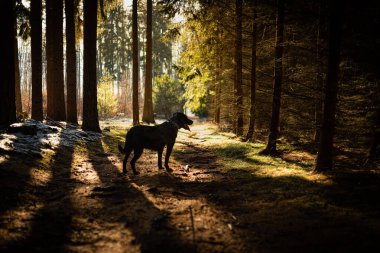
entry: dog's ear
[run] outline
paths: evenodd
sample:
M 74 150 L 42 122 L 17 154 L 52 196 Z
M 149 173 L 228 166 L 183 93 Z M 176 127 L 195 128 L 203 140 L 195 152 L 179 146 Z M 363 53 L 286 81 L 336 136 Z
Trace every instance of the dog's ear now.
M 172 117 L 177 117 L 178 116 L 178 112 L 174 112 L 176 113 L 173 113 Z

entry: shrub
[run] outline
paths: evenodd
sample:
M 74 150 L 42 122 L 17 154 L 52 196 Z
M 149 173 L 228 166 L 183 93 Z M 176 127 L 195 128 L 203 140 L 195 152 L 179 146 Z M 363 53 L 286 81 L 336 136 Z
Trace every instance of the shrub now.
M 153 97 L 155 112 L 158 114 L 163 114 L 167 119 L 173 113 L 177 111 L 183 111 L 183 107 L 185 102 L 183 96 L 184 92 L 184 88 L 178 80 L 173 79 L 166 74 L 155 77 L 153 92 Z
M 114 86 L 114 77 L 107 72 L 100 78 L 97 90 L 98 94 L 98 109 L 99 117 L 102 119 L 115 116 L 116 115 L 117 107 L 117 98 L 115 94 L 114 93 L 113 84 Z

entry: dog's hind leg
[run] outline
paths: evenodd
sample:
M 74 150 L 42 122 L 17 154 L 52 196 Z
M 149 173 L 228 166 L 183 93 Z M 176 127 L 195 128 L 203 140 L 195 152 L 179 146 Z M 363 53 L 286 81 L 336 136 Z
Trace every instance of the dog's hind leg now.
M 140 148 L 135 148 L 134 151 L 134 156 L 131 161 L 130 163 L 134 174 L 137 175 L 140 173 L 136 171 L 135 164 L 138 159 L 139 159 L 143 152 L 143 148 L 138 147 Z
M 126 168 L 126 164 L 130 155 L 130 154 L 132 150 L 132 148 L 128 146 L 126 146 L 125 151 L 125 156 L 123 160 L 123 173 L 126 174 L 127 172 Z

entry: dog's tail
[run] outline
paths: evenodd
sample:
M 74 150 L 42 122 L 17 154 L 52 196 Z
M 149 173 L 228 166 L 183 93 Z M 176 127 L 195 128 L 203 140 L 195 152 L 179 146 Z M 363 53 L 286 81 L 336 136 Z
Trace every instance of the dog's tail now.
M 126 153 L 124 148 L 119 144 L 118 143 L 118 148 L 120 153 L 125 154 Z

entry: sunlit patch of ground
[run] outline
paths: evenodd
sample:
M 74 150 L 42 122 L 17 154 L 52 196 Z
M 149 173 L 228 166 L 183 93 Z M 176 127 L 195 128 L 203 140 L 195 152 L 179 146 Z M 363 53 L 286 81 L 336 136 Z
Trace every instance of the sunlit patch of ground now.
M 122 157 L 118 152 L 117 145 L 123 143 L 126 132 L 131 126 L 130 120 L 101 121 L 103 136 L 87 134 L 80 130 L 59 128 L 57 133 L 41 136 L 40 143 L 47 149 L 41 152 L 42 157 L 30 157 L 18 152 L 0 155 L 0 183 L 2 192 L 0 206 L 0 251 L 19 252 L 43 251 L 48 252 L 264 252 L 363 252 L 371 248 L 378 248 L 377 239 L 380 233 L 380 205 L 373 200 L 380 194 L 380 178 L 374 173 L 319 174 L 313 172 L 314 155 L 297 149 L 286 143 L 280 144 L 279 149 L 285 151 L 278 157 L 261 156 L 258 152 L 264 148 L 263 143 L 243 143 L 231 133 L 220 132 L 215 125 L 206 123 L 195 123 L 189 132 L 181 129 L 170 162 L 174 172 L 170 174 L 158 170 L 156 152 L 146 150 L 136 165 L 140 175 L 133 177 L 128 163 L 128 176 L 122 175 Z M 20 141 L 16 144 L 25 147 Z M 23 140 L 24 136 L 17 138 Z

